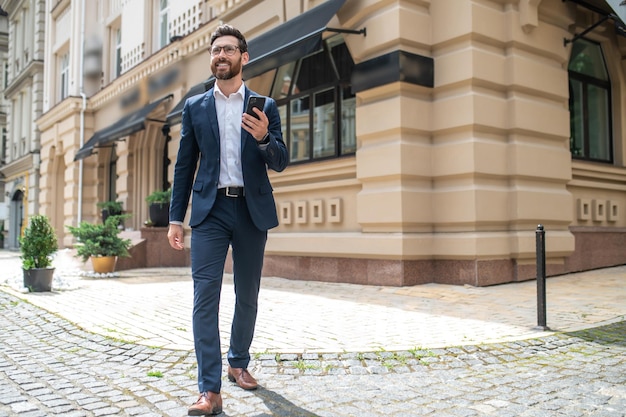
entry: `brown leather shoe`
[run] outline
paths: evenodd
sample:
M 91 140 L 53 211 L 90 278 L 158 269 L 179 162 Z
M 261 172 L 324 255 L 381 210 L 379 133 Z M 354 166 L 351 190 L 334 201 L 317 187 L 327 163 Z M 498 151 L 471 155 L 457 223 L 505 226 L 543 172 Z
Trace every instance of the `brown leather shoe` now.
M 228 379 L 232 382 L 236 382 L 238 386 L 245 390 L 252 390 L 256 389 L 258 385 L 256 379 L 244 368 L 233 368 L 229 366 L 228 369 Z
M 188 409 L 188 416 L 197 416 L 216 415 L 222 413 L 222 398 L 220 393 L 215 393 L 209 391 L 201 393 L 197 401 L 192 405 Z

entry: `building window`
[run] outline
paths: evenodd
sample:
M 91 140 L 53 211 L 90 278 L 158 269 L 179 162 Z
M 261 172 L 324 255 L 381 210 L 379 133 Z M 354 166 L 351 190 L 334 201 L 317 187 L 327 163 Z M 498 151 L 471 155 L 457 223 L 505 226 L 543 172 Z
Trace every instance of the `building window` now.
M 121 28 L 117 28 L 113 30 L 115 34 L 114 41 L 114 77 L 112 78 L 116 78 L 120 76 L 122 71 L 122 37 Z
M 9 63 L 7 62 L 5 62 L 4 69 L 4 88 L 5 90 L 8 86 L 9 82 Z
M 168 0 L 160 0 L 159 11 L 159 25 L 158 29 L 159 37 L 159 48 L 162 48 L 168 44 L 169 38 L 168 22 L 169 18 L 169 11 Z
M 9 155 L 8 154 L 8 138 L 7 131 L 5 127 L 3 127 L 2 130 L 2 135 L 1 154 L 0 165 L 3 165 L 7 163 Z
M 350 76 L 354 67 L 354 63 L 342 37 L 336 36 L 325 42 L 323 49 L 296 62 L 289 63 L 276 70 L 270 95 L 277 101 L 283 125 L 282 129 L 290 154 L 291 164 L 337 157 L 356 153 L 355 119 L 356 97 L 351 93 Z
M 613 158 L 612 145 L 610 92 L 611 86 L 602 50 L 599 44 L 583 39 L 578 39 L 573 43 L 572 52 L 568 67 L 570 96 L 569 102 L 570 112 L 570 148 L 573 158 L 603 162 L 612 162 Z
M 24 36 L 23 19 L 18 18 L 24 15 L 23 9 L 21 13 L 16 13 L 17 19 L 13 20 L 12 24 L 13 28 L 13 39 L 11 39 L 14 43 L 15 48 L 12 52 L 12 57 L 14 64 L 14 70 L 13 74 L 15 78 L 20 72 L 21 70 L 21 56 L 22 52 L 25 48 L 24 44 L 25 40 Z
M 66 53 L 61 56 L 60 61 L 60 100 L 65 99 L 69 94 L 69 55 L 70 54 Z

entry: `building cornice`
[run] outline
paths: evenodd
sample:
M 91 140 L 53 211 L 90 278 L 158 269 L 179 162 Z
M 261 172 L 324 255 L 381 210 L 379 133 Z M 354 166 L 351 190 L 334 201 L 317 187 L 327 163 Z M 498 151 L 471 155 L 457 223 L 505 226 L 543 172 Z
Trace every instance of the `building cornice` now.
M 37 73 L 43 73 L 43 68 L 44 66 L 43 61 L 37 60 L 32 60 L 27 66 L 17 77 L 12 80 L 4 91 L 4 96 L 8 99 L 21 90 L 26 81 L 33 77 Z
M 227 21 L 235 11 L 239 12 L 243 9 L 244 10 L 249 9 L 259 2 L 254 2 L 238 0 L 207 0 L 207 6 L 213 8 L 216 17 L 223 21 Z
M 601 189 L 624 192 L 626 191 L 626 168 L 606 164 L 572 160 L 572 179 L 568 182 L 568 186 L 574 186 L 584 188 L 590 188 Z
M 45 131 L 55 124 L 72 116 L 80 112 L 82 105 L 82 97 L 69 97 L 64 100 L 53 107 L 36 120 L 38 126 L 40 131 Z M 91 111 L 89 107 L 85 110 Z
M 194 32 L 171 43 L 169 45 L 143 61 L 123 74 L 90 98 L 91 107 L 96 110 L 106 106 L 112 101 L 119 102 L 120 98 L 133 89 L 138 87 L 151 76 L 169 67 L 181 64 L 185 59 L 200 53 L 204 53 L 210 44 L 210 36 L 218 22 L 216 22 L 212 25 L 203 25 Z
M 25 175 L 33 166 L 33 155 L 34 154 L 30 153 L 5 165 L 0 168 L 0 172 L 4 177 L 4 182 L 7 183 Z

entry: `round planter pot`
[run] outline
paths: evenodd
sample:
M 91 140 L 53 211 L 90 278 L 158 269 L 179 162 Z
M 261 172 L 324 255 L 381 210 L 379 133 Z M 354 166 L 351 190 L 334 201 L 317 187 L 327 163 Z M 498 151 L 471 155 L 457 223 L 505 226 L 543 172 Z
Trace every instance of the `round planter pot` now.
M 109 216 L 117 215 L 121 215 L 122 213 L 123 212 L 115 211 L 110 211 L 107 209 L 102 209 L 101 212 L 102 220 L 104 224 Z
M 28 288 L 32 292 L 42 292 L 51 291 L 52 287 L 52 283 L 54 274 L 54 268 L 34 268 L 36 269 L 23 270 L 23 279 L 24 287 Z
M 97 256 L 99 257 L 92 256 L 90 259 L 92 263 L 92 267 L 95 273 L 111 273 L 115 271 L 116 262 L 118 257 L 112 256 Z
M 149 209 L 150 219 L 153 227 L 165 227 L 169 225 L 169 203 L 150 203 Z

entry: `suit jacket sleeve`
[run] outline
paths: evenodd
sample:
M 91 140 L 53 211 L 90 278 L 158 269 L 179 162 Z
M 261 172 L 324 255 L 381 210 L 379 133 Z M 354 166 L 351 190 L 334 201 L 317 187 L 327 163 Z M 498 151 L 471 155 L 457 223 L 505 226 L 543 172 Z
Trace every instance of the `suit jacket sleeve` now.
M 182 115 L 181 139 L 176 162 L 174 174 L 174 181 L 172 189 L 172 196 L 170 206 L 170 221 L 184 221 L 184 220 L 190 197 L 196 168 L 199 155 L 199 150 L 191 120 L 189 100 L 185 103 Z
M 266 230 L 278 226 L 278 220 L 272 186 L 267 173 L 268 168 L 279 172 L 285 169 L 289 161 L 289 155 L 282 137 L 280 116 L 275 101 L 268 97 L 265 104 L 264 111 L 269 120 L 269 143 L 265 146 L 260 146 L 256 140 L 248 133 L 242 130 L 242 165 L 247 207 L 254 224 L 261 230 Z
M 269 98 L 269 102 L 265 109 L 269 122 L 268 131 L 270 141 L 268 145 L 261 150 L 266 163 L 269 168 L 277 172 L 283 171 L 287 166 L 289 162 L 289 154 L 286 146 L 283 140 L 281 122 L 276 103 L 273 99 Z

